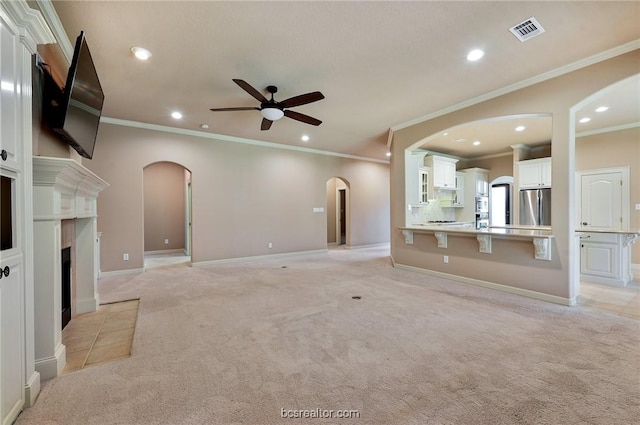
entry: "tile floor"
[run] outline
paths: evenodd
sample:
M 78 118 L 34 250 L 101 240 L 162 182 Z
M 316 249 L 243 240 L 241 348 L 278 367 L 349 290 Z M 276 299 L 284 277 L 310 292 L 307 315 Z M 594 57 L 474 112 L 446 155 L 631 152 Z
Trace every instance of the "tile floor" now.
M 180 254 L 172 253 L 167 253 L 163 254 L 145 254 L 144 259 L 144 266 L 145 270 L 164 266 L 177 264 L 188 263 L 191 261 L 191 257 Z
M 616 287 L 603 284 L 581 282 L 580 291 L 578 302 L 581 305 L 627 317 L 640 320 L 640 281 L 637 278 L 625 287 Z
M 62 341 L 66 348 L 66 365 L 62 373 L 67 373 L 98 364 L 130 356 L 137 317 L 139 300 L 135 299 L 121 302 L 100 305 L 96 312 L 78 315 L 72 319 L 62 332 Z

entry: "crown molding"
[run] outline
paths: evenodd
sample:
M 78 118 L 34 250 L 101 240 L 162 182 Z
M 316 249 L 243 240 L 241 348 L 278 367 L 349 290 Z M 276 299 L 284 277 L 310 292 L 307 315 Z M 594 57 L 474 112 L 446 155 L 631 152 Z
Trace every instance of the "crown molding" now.
M 41 12 L 52 33 L 60 48 L 65 58 L 70 65 L 73 57 L 74 47 L 69 38 L 59 18 L 51 0 L 36 0 L 36 3 L 40 9 Z
M 45 19 L 41 13 L 29 7 L 26 1 L 21 0 L 19 1 L 4 1 L 0 3 L 0 17 L 6 16 L 9 19 L 4 19 L 8 25 L 15 25 L 18 29 L 18 33 L 21 41 L 29 50 L 31 54 L 37 53 L 37 44 L 55 43 L 54 34 L 50 31 Z
M 101 123 L 158 131 L 162 132 L 189 136 L 212 140 L 246 144 L 277 149 L 281 149 L 328 156 L 340 157 L 344 158 L 385 164 L 389 165 L 389 161 L 341 153 L 308 148 L 276 143 L 219 134 L 203 132 L 199 131 L 159 125 L 128 120 L 106 117 L 102 116 L 100 120 Z
M 623 124 L 621 125 L 591 130 L 578 133 L 575 134 L 575 138 L 585 137 L 594 135 L 620 131 L 628 129 L 640 127 L 640 122 L 635 122 L 633 123 Z

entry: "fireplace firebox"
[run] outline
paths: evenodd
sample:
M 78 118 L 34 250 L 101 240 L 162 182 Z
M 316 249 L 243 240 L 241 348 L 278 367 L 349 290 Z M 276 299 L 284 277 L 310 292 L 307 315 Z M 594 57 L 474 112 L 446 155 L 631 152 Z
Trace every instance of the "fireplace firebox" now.
M 61 303 L 62 325 L 61 329 L 64 329 L 71 319 L 71 247 L 68 247 L 61 250 Z

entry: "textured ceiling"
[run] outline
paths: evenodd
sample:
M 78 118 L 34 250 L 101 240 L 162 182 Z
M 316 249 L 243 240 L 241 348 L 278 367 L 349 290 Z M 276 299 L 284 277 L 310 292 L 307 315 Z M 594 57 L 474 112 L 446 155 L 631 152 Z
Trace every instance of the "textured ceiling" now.
M 640 2 L 320 2 L 262 2 L 54 1 L 54 7 L 71 41 L 84 29 L 106 97 L 103 116 L 331 151 L 380 159 L 384 159 L 389 128 L 635 40 L 640 39 Z M 317 128 L 286 118 L 274 123 L 269 131 L 260 131 L 261 116 L 258 111 L 210 112 L 208 108 L 256 106 L 258 102 L 232 82 L 233 77 L 243 79 L 262 91 L 269 85 L 278 85 L 277 100 L 317 90 L 326 95 L 324 100 L 292 109 L 324 121 Z M 547 32 L 522 44 L 507 29 L 535 15 Z M 129 48 L 142 45 L 154 54 L 146 63 L 134 59 Z M 473 64 L 464 58 L 471 48 L 484 48 L 486 56 Z M 174 110 L 180 110 L 185 117 L 177 122 L 168 115 Z M 306 144 L 299 139 L 304 133 L 311 137 Z M 209 124 L 209 130 L 200 130 L 200 124 Z

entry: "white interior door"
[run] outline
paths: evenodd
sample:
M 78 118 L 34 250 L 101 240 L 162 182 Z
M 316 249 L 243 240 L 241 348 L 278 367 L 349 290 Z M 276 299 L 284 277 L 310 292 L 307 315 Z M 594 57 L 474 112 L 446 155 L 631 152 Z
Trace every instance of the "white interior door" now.
M 622 194 L 623 186 L 623 177 L 621 172 L 610 172 L 606 173 L 597 173 L 583 174 L 581 177 L 581 206 L 580 225 L 583 227 L 592 227 L 618 229 L 622 228 L 623 224 L 623 198 Z

